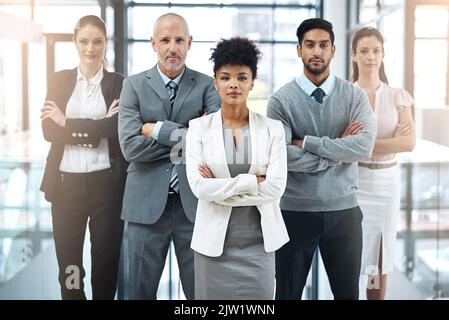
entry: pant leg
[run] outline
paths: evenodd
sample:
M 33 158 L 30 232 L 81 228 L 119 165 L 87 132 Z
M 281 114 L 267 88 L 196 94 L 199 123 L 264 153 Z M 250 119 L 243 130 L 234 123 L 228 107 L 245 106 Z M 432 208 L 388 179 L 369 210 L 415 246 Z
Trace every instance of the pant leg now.
M 62 299 L 86 299 L 83 280 L 85 276 L 85 271 L 83 267 L 83 247 L 88 216 L 88 209 L 86 205 L 85 188 L 85 182 L 83 177 L 68 176 L 64 176 L 64 179 L 59 179 L 56 200 L 52 202 L 52 212 L 53 234 L 59 270 L 59 274 L 58 278 L 60 283 Z
M 150 299 L 155 300 L 157 297 L 157 292 L 160 280 L 164 267 L 171 239 L 172 229 L 171 231 L 170 213 L 167 207 L 161 218 L 156 223 L 149 225 L 128 222 L 129 270 L 130 294 L 130 299 L 135 300 Z
M 336 300 L 345 299 L 357 300 L 359 297 L 359 282 L 361 262 L 362 246 L 362 230 L 361 225 L 362 217 L 362 213 L 359 207 L 349 209 L 325 214 L 326 220 L 326 228 L 320 243 L 320 251 L 334 297 Z
M 312 262 L 313 255 L 318 245 L 322 227 L 322 219 L 319 213 L 309 212 L 296 212 L 283 210 L 282 213 L 290 239 L 291 240 L 278 250 L 275 255 L 276 261 L 276 300 L 280 300 L 301 299 L 303 291 Z
M 194 300 L 195 296 L 194 291 L 194 256 L 193 251 L 190 247 L 193 231 L 194 224 L 188 220 L 183 209 L 180 197 L 176 196 L 172 197 L 174 202 L 174 228 L 173 239 L 180 275 L 182 287 L 185 295 L 188 300 Z
M 93 300 L 102 299 L 112 300 L 115 296 L 117 285 L 119 262 L 123 231 L 123 222 L 120 218 L 121 209 L 116 194 L 111 170 L 97 174 L 93 174 L 88 177 L 88 188 L 90 213 L 89 227 L 90 233 L 92 270 L 91 277 Z

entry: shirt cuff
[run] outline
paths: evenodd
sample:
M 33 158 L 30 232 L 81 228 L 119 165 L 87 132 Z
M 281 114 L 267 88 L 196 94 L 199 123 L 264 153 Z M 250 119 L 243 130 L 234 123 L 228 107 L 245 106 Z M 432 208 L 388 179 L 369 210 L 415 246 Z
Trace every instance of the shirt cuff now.
M 314 136 L 310 136 L 305 136 L 303 142 L 303 147 L 302 147 L 305 151 L 313 153 L 319 155 L 319 151 L 321 147 L 322 143 L 322 138 Z M 306 137 L 307 137 L 307 145 L 306 142 Z
M 304 136 L 303 142 L 302 145 L 302 149 L 306 148 L 305 147 L 307 136 Z
M 161 121 L 157 121 L 155 125 L 153 130 L 152 137 L 153 139 L 158 140 L 158 136 L 161 128 L 163 124 L 163 122 Z

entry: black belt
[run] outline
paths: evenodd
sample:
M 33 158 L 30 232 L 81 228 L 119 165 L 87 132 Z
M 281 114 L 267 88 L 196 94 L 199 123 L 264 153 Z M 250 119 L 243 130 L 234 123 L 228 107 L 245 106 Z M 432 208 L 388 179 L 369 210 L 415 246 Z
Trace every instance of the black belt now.
M 112 173 L 112 169 L 110 168 L 106 169 L 100 170 L 99 171 L 87 172 L 75 173 L 77 172 L 69 172 L 59 171 L 59 174 L 61 181 L 64 181 L 64 177 L 70 178 L 91 177 L 99 176 Z

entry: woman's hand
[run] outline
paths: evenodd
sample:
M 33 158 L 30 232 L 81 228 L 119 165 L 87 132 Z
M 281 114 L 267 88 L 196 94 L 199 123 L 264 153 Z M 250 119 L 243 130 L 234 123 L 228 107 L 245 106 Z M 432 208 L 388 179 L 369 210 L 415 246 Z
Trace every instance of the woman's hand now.
M 105 117 L 105 118 L 109 118 L 113 116 L 114 115 L 119 112 L 119 99 L 114 99 L 109 108 L 106 116 Z
M 404 123 L 399 123 L 396 128 L 394 135 L 394 137 L 402 136 L 406 136 L 410 134 L 412 129 L 412 123 L 410 122 L 406 122 Z
M 361 122 L 354 122 L 348 125 L 348 126 L 342 134 L 341 133 L 341 138 L 343 138 L 352 135 L 357 135 L 363 128 L 363 123 Z
M 198 168 L 200 173 L 203 178 L 214 178 L 214 176 L 208 167 L 204 164 L 200 164 Z
M 62 111 L 57 105 L 54 101 L 45 101 L 44 106 L 41 110 L 41 120 L 50 119 L 54 121 L 57 125 L 61 127 L 65 127 L 66 123 L 66 117 Z
M 259 183 L 260 183 L 264 181 L 265 181 L 266 177 L 267 176 L 262 175 L 264 176 L 256 176 L 258 184 Z

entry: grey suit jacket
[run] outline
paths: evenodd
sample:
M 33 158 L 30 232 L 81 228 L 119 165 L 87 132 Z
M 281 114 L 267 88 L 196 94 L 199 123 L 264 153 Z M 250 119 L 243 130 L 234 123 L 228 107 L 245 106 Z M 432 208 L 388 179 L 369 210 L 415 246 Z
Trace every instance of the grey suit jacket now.
M 180 82 L 172 111 L 166 88 L 156 66 L 149 70 L 129 77 L 124 82 L 120 98 L 118 131 L 120 146 L 126 160 L 130 162 L 123 201 L 122 219 L 130 222 L 146 224 L 153 224 L 158 220 L 164 211 L 166 205 L 171 174 L 173 165 L 169 153 L 181 145 L 185 146 L 185 138 L 180 143 L 176 133 L 186 129 L 190 120 L 199 117 L 205 112 L 212 113 L 218 110 L 221 104 L 220 97 L 214 87 L 212 78 L 196 71 L 186 68 Z M 197 204 L 197 199 L 193 194 L 187 181 L 185 169 L 185 162 L 176 165 L 179 182 L 179 191 L 184 211 L 189 221 L 194 222 Z M 143 123 L 163 121 L 157 140 L 139 135 Z M 182 146 L 182 153 L 186 150 Z M 175 137 L 170 136 L 175 133 Z

